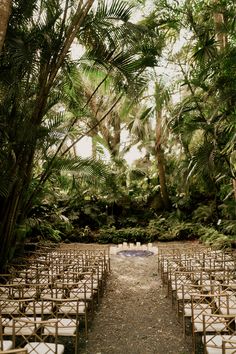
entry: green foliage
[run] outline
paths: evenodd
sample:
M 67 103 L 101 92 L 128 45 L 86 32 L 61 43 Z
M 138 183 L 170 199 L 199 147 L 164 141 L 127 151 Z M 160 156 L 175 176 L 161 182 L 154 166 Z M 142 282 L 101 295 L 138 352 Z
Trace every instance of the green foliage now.
M 229 236 L 227 236 L 221 233 L 215 229 L 214 228 L 206 227 L 200 227 L 199 230 L 200 240 L 208 246 L 210 246 L 216 249 L 224 249 L 231 248 L 233 239 Z
M 169 228 L 159 236 L 158 240 L 161 241 L 173 241 L 192 240 L 198 238 L 197 228 L 196 224 L 188 222 L 183 222 L 177 221 L 169 224 Z
M 129 228 L 117 229 L 114 227 L 110 228 L 104 228 L 99 230 L 99 233 L 96 238 L 96 241 L 100 243 L 111 243 L 118 244 L 124 242 L 138 242 L 145 243 L 154 241 L 154 238 L 152 234 L 147 229 L 139 227 L 133 228 Z
M 73 231 L 68 232 L 63 235 L 63 241 L 68 242 L 88 243 L 91 243 L 95 241 L 94 236 L 94 235 L 88 225 L 83 228 L 79 228 L 71 230 Z
M 36 239 L 36 241 L 43 240 L 49 240 L 49 241 L 58 243 L 59 242 L 62 240 L 61 235 L 61 231 L 57 229 L 55 229 L 53 224 L 50 222 L 43 220 L 42 220 L 38 222 L 38 225 L 33 228 L 32 232 L 34 235 L 34 237 L 32 237 L 32 240 Z
M 236 235 L 236 220 L 221 220 L 220 225 L 219 223 L 219 228 L 221 231 L 223 233 L 227 235 Z
M 103 228 L 99 230 L 99 233 L 96 238 L 98 242 L 103 243 L 114 243 L 116 244 L 124 242 L 139 242 L 144 243 L 156 241 L 167 241 L 192 240 L 198 238 L 198 227 L 196 224 L 184 222 L 179 222 L 177 218 L 174 219 L 172 214 L 170 218 L 160 216 L 159 218 L 150 220 L 150 221 L 147 227 L 130 227 L 118 229 L 117 230 L 114 226 L 110 228 Z
M 193 215 L 193 219 L 195 222 L 206 223 L 211 223 L 215 220 L 216 216 L 216 206 L 214 202 L 212 202 L 207 205 L 200 205 L 194 210 Z

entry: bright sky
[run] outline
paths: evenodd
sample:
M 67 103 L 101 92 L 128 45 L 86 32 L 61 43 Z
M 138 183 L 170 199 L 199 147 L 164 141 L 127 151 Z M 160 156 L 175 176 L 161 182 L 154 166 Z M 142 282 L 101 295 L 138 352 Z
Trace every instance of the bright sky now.
M 92 147 L 91 138 L 87 137 L 85 137 L 78 142 L 76 146 L 76 150 L 79 156 L 86 157 L 91 157 L 92 151 Z M 128 164 L 130 165 L 137 159 L 144 156 L 145 154 L 145 152 L 144 151 L 140 152 L 141 151 L 137 149 L 137 146 L 133 146 L 128 153 L 125 154 L 125 158 Z M 108 159 L 109 161 L 109 154 L 108 152 L 106 153 L 105 151 L 105 159 Z

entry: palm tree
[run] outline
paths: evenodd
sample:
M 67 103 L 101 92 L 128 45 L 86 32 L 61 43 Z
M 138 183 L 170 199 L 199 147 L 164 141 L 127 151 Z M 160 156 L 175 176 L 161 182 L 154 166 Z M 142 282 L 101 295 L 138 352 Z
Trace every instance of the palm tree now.
M 174 110 L 175 122 L 174 128 L 185 144 L 186 157 L 189 161 L 189 168 L 188 181 L 201 178 L 208 193 L 213 195 L 217 205 L 220 195 L 231 195 L 226 190 L 227 180 L 233 177 L 230 162 L 230 154 L 234 150 L 232 138 L 235 133 L 235 128 L 232 124 L 234 113 L 235 91 L 234 76 L 229 68 L 232 66 L 235 48 L 232 38 L 233 34 L 232 22 L 233 14 L 233 2 L 224 2 L 220 1 L 214 1 L 208 6 L 203 2 L 198 3 L 199 7 L 189 6 L 196 4 L 195 0 L 188 3 L 185 20 L 189 26 L 192 34 L 191 42 L 187 43 L 179 57 L 175 57 L 183 76 L 183 83 L 186 89 L 184 98 Z
M 114 47 L 123 36 L 124 32 L 128 33 L 128 29 L 118 31 L 119 26 L 113 26 L 112 22 L 117 21 L 128 22 L 132 7 L 116 0 L 108 6 L 101 2 L 96 10 L 92 8 L 94 0 L 81 1 L 77 4 L 74 0 L 55 4 L 53 0 L 47 2 L 36 0 L 31 2 L 20 2 L 14 5 L 5 42 L 5 48 L 0 60 L 1 74 L 0 128 L 2 133 L 0 141 L 1 147 L 1 156 L 0 219 L 1 246 L 0 253 L 0 270 L 5 265 L 16 244 L 14 232 L 16 224 L 20 222 L 24 216 L 24 210 L 29 200 L 32 191 L 29 188 L 32 178 L 35 155 L 40 143 L 40 139 L 45 133 L 44 122 L 50 114 L 51 110 L 63 97 L 63 77 L 70 77 L 70 68 L 74 66 L 69 55 L 69 51 L 75 37 L 90 48 L 90 58 L 97 62 L 100 53 L 100 65 L 107 62 L 109 66 L 115 64 L 119 65 L 119 57 L 110 62 L 111 54 L 103 45 L 103 52 L 100 51 L 102 44 L 113 43 Z M 77 120 L 73 120 L 70 125 L 72 128 Z M 106 42 L 102 41 L 106 35 Z M 114 35 L 118 32 L 119 36 Z

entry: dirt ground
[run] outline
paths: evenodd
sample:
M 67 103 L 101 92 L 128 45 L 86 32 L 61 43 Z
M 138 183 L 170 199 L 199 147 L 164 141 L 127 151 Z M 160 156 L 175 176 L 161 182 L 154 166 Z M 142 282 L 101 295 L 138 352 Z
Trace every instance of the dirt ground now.
M 163 288 L 157 265 L 157 255 L 155 255 L 143 258 L 139 257 L 126 257 L 113 254 L 111 257 L 111 272 L 108 278 L 106 288 L 100 306 L 96 309 L 94 318 L 90 327 L 88 339 L 80 354 L 86 354 L 187 354 L 192 353 L 191 336 L 183 337 L 183 331 L 181 322 L 177 318 L 175 307 L 172 307 L 171 300 L 167 295 L 166 288 Z

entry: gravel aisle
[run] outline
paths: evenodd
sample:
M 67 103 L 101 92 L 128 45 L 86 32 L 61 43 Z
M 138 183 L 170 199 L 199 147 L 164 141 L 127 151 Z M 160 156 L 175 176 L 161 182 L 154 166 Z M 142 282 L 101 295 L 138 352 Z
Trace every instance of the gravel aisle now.
M 157 255 L 144 258 L 138 257 L 128 257 L 111 255 L 111 273 L 108 279 L 106 289 L 100 305 L 95 314 L 92 325 L 90 328 L 86 349 L 82 350 L 81 354 L 186 354 L 190 354 L 192 347 L 190 337 L 183 339 L 182 324 L 177 319 L 175 311 L 172 307 L 170 299 L 166 297 L 166 291 L 162 286 L 160 277 L 157 271 Z

